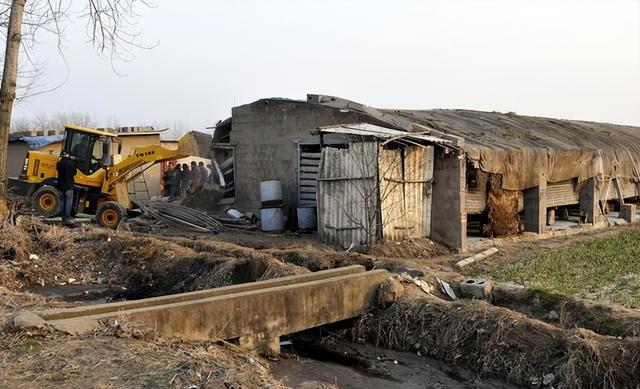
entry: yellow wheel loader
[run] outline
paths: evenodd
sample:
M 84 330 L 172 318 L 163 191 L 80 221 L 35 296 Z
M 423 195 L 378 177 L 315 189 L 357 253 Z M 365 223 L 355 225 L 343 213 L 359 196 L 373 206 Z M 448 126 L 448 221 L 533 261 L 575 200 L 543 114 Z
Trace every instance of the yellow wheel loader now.
M 114 155 L 119 153 L 121 146 L 115 133 L 76 126 L 66 125 L 61 153 L 67 151 L 77 164 L 77 172 L 75 176 L 74 201 L 73 210 L 77 213 L 95 214 L 97 223 L 108 228 L 116 228 L 129 212 L 136 208 L 129 195 L 128 184 L 150 167 L 159 162 L 174 160 L 189 156 L 190 152 L 197 149 L 197 145 L 192 145 L 196 138 L 186 136 L 181 139 L 177 150 L 171 150 L 155 145 L 135 148 L 131 155 L 125 157 L 121 162 L 113 163 Z M 18 179 L 12 179 L 11 185 L 15 192 L 24 196 L 30 197 L 37 212 L 47 218 L 61 214 L 61 192 L 56 188 L 57 178 L 56 165 L 60 157 L 49 153 L 29 151 L 25 160 L 22 172 Z

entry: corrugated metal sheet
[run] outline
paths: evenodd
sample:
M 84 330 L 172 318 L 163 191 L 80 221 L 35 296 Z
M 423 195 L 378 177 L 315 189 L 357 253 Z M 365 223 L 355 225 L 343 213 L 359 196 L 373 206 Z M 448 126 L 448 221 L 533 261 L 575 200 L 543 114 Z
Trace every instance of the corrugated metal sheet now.
M 486 208 L 487 204 L 487 192 L 486 187 L 481 189 L 475 190 L 467 190 L 465 197 L 465 204 L 467 213 L 474 214 L 478 214 L 484 212 Z
M 346 248 L 352 245 L 366 245 L 374 240 L 377 235 L 377 212 L 378 202 L 377 171 L 378 149 L 377 143 L 371 142 L 351 143 L 349 149 L 323 148 L 318 177 L 318 229 L 322 241 L 326 243 L 335 244 Z
M 415 142 L 422 142 L 435 143 L 445 145 L 453 145 L 452 140 L 425 134 L 402 131 L 387 128 L 367 123 L 356 123 L 333 126 L 320 127 L 316 131 L 319 133 L 334 133 L 373 137 L 381 139 L 393 139 L 397 142 L 412 144 Z
M 410 146 L 392 149 L 380 149 L 379 154 L 379 163 L 381 218 L 383 229 L 383 239 L 388 240 L 401 240 L 411 237 L 424 237 L 430 235 L 431 203 L 431 197 L 433 170 L 433 147 L 422 147 Z
M 546 207 L 551 207 L 575 204 L 579 204 L 579 192 L 575 190 L 576 188 L 576 180 L 569 180 L 555 183 L 548 183 L 547 185 L 545 197 L 545 203 Z

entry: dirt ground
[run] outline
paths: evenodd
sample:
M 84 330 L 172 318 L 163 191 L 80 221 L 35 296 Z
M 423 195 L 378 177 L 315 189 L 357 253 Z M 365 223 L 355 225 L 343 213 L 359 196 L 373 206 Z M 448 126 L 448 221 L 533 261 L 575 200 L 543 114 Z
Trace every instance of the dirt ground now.
M 317 243 L 314 234 L 267 235 L 255 232 L 229 231 L 215 236 L 174 234 L 167 236 L 154 236 L 82 226 L 72 229 L 46 225 L 36 218 L 16 216 L 0 230 L 0 312 L 4 326 L 0 336 L 0 382 L 2 387 L 83 387 L 89 381 L 94 388 L 155 387 L 237 388 L 272 387 L 390 387 L 477 388 L 538 387 L 574 388 L 633 387 L 640 385 L 638 329 L 639 311 L 524 290 L 496 290 L 494 305 L 481 301 L 452 302 L 436 287 L 430 295 L 410 284 L 405 284 L 405 295 L 390 307 L 378 307 L 335 339 L 358 348 L 358 359 L 392 373 L 372 376 L 351 364 L 305 356 L 304 352 L 290 353 L 278 362 L 245 351 L 229 343 L 210 342 L 192 343 L 140 337 L 123 326 L 107 327 L 92 335 L 73 336 L 47 331 L 11 330 L 11 315 L 23 309 L 66 306 L 124 298 L 140 298 L 229 285 L 355 264 L 364 265 L 367 269 L 384 268 L 395 274 L 406 273 L 437 287 L 436 277 L 454 283 L 463 277 L 484 274 L 488 266 L 519 261 L 546 250 L 592 241 L 635 227 L 586 231 L 577 235 L 535 239 L 526 237 L 496 240 L 491 243 L 500 249 L 499 254 L 461 272 L 452 265 L 469 254 L 451 254 L 444 248 L 425 240 L 380 245 L 367 254 L 339 251 Z M 559 318 L 546 317 L 552 309 L 562 313 Z M 47 291 L 49 298 L 25 291 Z

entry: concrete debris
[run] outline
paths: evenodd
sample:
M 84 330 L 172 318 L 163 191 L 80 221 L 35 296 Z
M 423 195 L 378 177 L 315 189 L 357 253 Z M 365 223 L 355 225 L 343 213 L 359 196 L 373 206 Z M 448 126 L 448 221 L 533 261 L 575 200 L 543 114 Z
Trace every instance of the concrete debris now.
M 499 252 L 499 249 L 493 247 L 467 258 L 456 263 L 457 268 L 462 268 L 466 266 L 470 265 L 476 262 L 481 261 L 489 257 L 494 255 Z
M 490 280 L 469 278 L 462 281 L 458 286 L 459 291 L 462 297 L 474 299 L 490 300 L 492 296 L 493 284 Z
M 402 273 L 395 277 L 400 282 L 411 283 L 417 286 L 427 294 L 432 295 L 434 288 L 427 282 L 413 277 L 407 273 Z
M 458 299 L 453 289 L 450 285 L 450 284 L 437 278 L 436 279 L 441 289 L 441 291 L 453 300 L 457 300 Z

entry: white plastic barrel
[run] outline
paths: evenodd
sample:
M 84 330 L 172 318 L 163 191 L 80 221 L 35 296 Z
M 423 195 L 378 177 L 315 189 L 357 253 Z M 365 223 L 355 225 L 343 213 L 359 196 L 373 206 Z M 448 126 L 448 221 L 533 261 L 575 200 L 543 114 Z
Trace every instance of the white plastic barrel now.
M 283 231 L 285 227 L 285 223 L 283 213 L 283 207 L 277 207 L 275 208 L 263 208 L 260 210 L 261 216 L 261 230 L 264 232 L 276 232 Z
M 317 222 L 316 211 L 316 206 L 308 206 L 306 207 L 298 207 L 297 211 L 298 229 L 311 231 L 316 229 Z
M 282 205 L 282 185 L 280 180 L 268 180 L 260 182 L 260 194 L 261 202 L 263 206 L 276 205 Z

